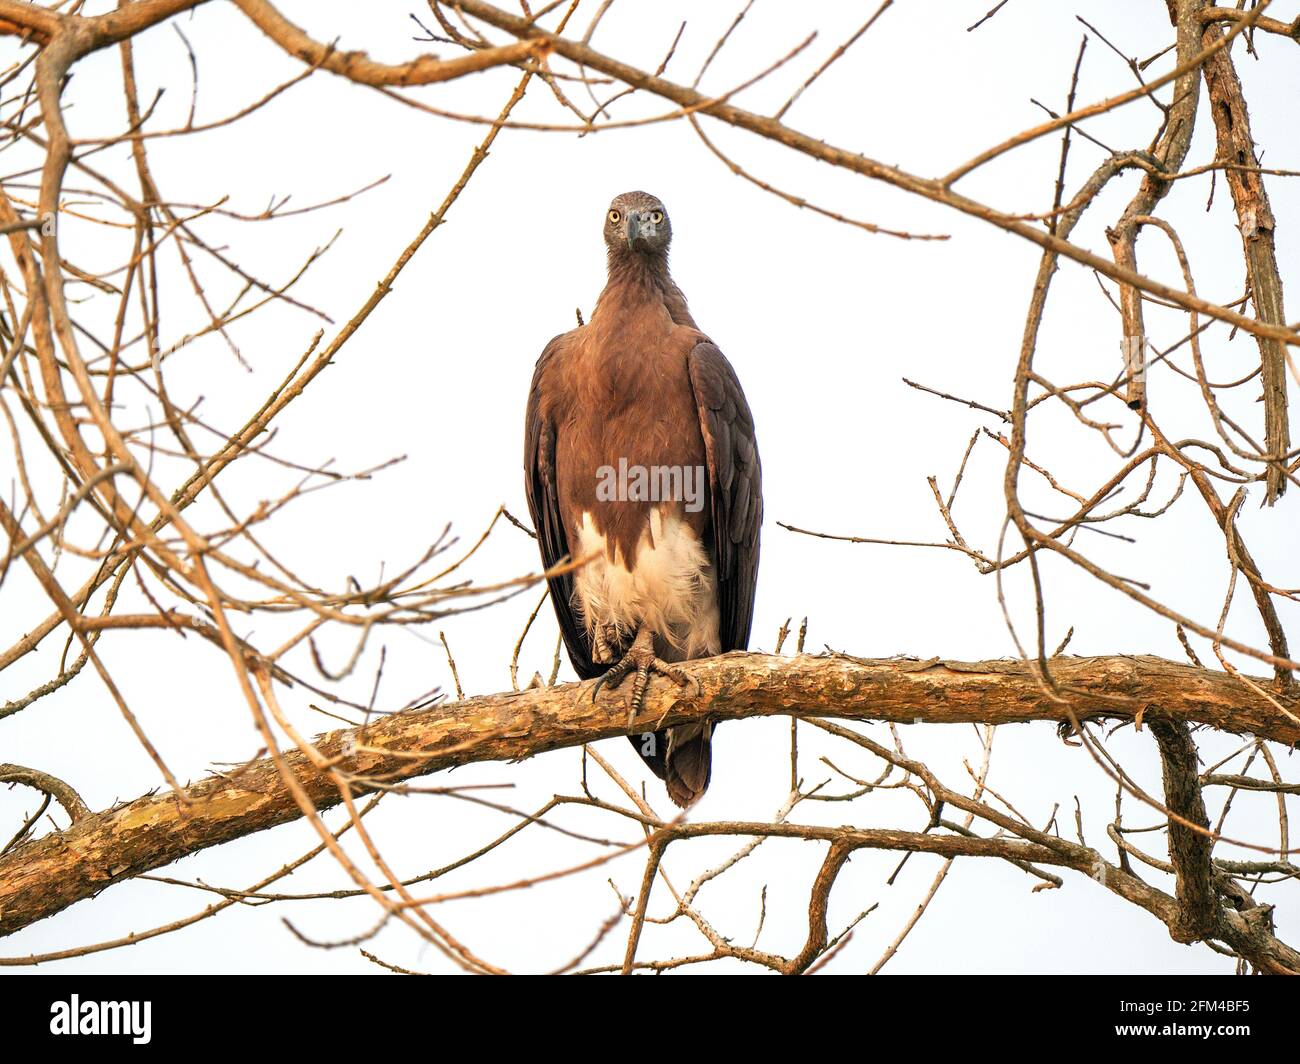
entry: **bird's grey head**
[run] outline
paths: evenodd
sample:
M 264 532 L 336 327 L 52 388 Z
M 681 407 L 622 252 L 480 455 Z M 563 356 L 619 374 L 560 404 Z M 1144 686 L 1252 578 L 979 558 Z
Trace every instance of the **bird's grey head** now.
M 636 253 L 654 256 L 665 256 L 671 239 L 671 225 L 662 202 L 656 197 L 642 191 L 634 191 L 615 196 L 606 213 L 604 229 L 605 242 L 612 256 Z

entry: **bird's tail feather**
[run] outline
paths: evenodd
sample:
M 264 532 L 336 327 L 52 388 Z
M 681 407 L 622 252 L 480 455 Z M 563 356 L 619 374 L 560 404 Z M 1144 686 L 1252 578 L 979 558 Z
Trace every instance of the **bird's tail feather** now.
M 693 804 L 703 795 L 709 783 L 711 768 L 711 723 L 701 722 L 667 729 L 664 780 L 669 796 L 676 805 L 685 808 Z
M 670 797 L 675 804 L 683 808 L 690 806 L 702 796 L 709 784 L 711 767 L 711 739 L 712 725 L 709 721 L 678 726 L 651 733 L 628 735 L 629 740 L 656 776 L 663 780 Z

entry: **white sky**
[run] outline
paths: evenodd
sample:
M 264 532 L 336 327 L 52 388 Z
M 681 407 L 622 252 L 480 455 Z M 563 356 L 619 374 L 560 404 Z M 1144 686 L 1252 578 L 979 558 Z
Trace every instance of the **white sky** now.
M 775 521 L 838 533 L 936 541 L 946 538 L 925 478 L 949 485 L 972 431 L 996 421 L 908 389 L 903 376 L 1004 408 L 1039 251 L 1013 236 L 709 122 L 708 134 L 761 178 L 858 218 L 952 239 L 908 242 L 865 233 L 798 210 L 732 176 L 681 121 L 589 136 L 507 130 L 448 218 L 333 364 L 277 424 L 276 455 L 354 470 L 406 455 L 380 476 L 308 496 L 266 529 L 266 543 L 315 584 L 336 587 L 414 562 L 448 521 L 469 544 L 501 503 L 526 517 L 520 466 L 523 411 L 533 363 L 546 341 L 591 308 L 603 282 L 602 213 L 613 194 L 640 187 L 663 199 L 674 221 L 673 271 L 700 323 L 737 367 L 759 426 L 767 515 L 752 647 L 769 651 L 784 618 L 809 616 L 808 649 L 973 659 L 1014 654 L 992 583 L 955 552 L 830 543 L 787 533 Z M 440 119 L 321 73 L 246 120 L 208 134 L 151 143 L 151 163 L 165 198 L 254 212 L 289 192 L 298 206 L 332 198 L 391 174 L 387 183 L 331 211 L 256 225 L 222 221 L 203 229 L 257 276 L 281 281 L 336 230 L 339 240 L 294 291 L 337 323 L 276 306 L 233 328 L 251 375 L 219 339 L 200 339 L 167 364 L 171 397 L 225 427 L 240 425 L 324 326 L 327 340 L 357 309 L 461 172 L 483 127 Z M 1128 54 L 1146 59 L 1173 39 L 1161 3 L 1015 1 L 973 34 L 990 0 L 901 0 L 788 113 L 791 126 L 924 175 L 937 175 L 1043 116 L 1030 97 L 1061 110 L 1085 17 Z M 1002 862 L 961 860 L 888 971 L 1230 971 L 1228 959 L 1173 943 L 1156 920 L 1073 873 L 1062 891 L 1029 892 L 1036 882 Z M 106 634 L 99 647 L 146 730 L 182 779 L 249 756 L 260 746 L 227 661 L 171 634 Z M 319 940 L 349 938 L 374 922 L 372 902 L 239 907 L 176 935 L 52 967 L 51 971 L 377 971 L 352 949 L 309 949 L 280 920 Z M 61 775 L 96 809 L 156 787 L 161 778 L 89 669 L 69 687 L 0 723 L 0 757 Z M 491 901 L 454 902 L 436 915 L 479 954 L 511 969 L 544 970 L 568 961 L 615 909 L 609 883 L 634 895 L 643 859 L 634 853 L 593 874 Z M 1214 624 L 1229 576 L 1220 536 L 1190 490 L 1165 520 L 1117 527 L 1138 542 L 1081 542 L 1099 562 L 1149 582 L 1159 600 Z M 1059 802 L 1062 830 L 1072 834 L 1076 795 L 1089 842 L 1104 849 L 1114 790 L 1087 756 L 1044 727 L 1010 726 L 996 734 L 990 785 L 1040 825 Z M 878 3 L 758 3 L 701 86 L 719 93 L 750 76 L 817 29 L 810 51 L 738 99 L 751 110 L 772 111 Z M 823 853 L 811 844 L 773 841 L 700 895 L 701 909 L 722 932 L 750 942 L 768 886 L 761 948 L 793 954 L 805 938 L 807 890 Z M 229 4 L 210 4 L 177 21 L 198 54 L 200 122 L 232 113 L 299 70 Z M 1044 560 L 1050 640 L 1073 628 L 1072 654 L 1153 653 L 1183 660 L 1173 629 L 1051 557 Z M 1120 323 L 1092 275 L 1066 262 L 1055 279 L 1036 366 L 1058 382 L 1109 379 L 1118 371 Z M 878 903 L 829 971 L 864 971 L 904 925 L 940 862 L 917 854 L 889 887 L 898 854 L 858 852 L 832 894 L 831 929 Z M 787 720 L 728 723 L 715 737 L 713 782 L 696 819 L 768 819 L 787 797 Z M 509 826 L 505 817 L 445 798 L 388 799 L 367 823 L 401 875 L 419 874 L 468 852 Z M 666 76 L 688 83 L 739 4 L 620 1 L 601 24 L 593 45 L 652 70 L 686 17 L 690 23 Z M 202 908 L 212 896 L 137 880 L 4 940 L 3 955 L 49 951 L 143 930 Z M 1200 294 L 1226 303 L 1240 296 L 1244 266 L 1223 181 L 1207 215 L 1208 176 L 1179 182 L 1160 209 L 1184 234 Z M 315 36 L 392 62 L 428 47 L 411 41 L 419 3 L 284 2 L 280 10 Z M 1260 34 L 1260 62 L 1235 50 L 1266 166 L 1292 167 L 1299 74 L 1292 43 Z M 443 625 L 469 694 L 509 689 L 509 653 L 540 591 Z M 243 888 L 315 844 L 311 829 L 298 822 L 183 860 L 161 874 Z M 1049 208 L 1060 142 L 1049 136 L 963 181 L 961 191 L 1009 210 Z M 1031 426 L 1030 456 L 1084 494 L 1111 476 L 1112 456 L 1065 417 L 1047 414 Z M 592 857 L 594 847 L 547 832 L 526 833 L 488 859 L 438 882 L 439 891 L 520 877 Z M 189 112 L 189 59 L 170 25 L 136 41 L 142 99 L 167 87 L 149 128 L 178 126 Z M 65 97 L 73 136 L 113 133 L 124 125 L 116 51 L 79 63 Z M 979 441 L 955 506 L 966 539 L 991 553 L 1002 522 L 1002 447 Z M 434 630 L 389 632 L 381 701 L 396 705 L 451 678 Z M 514 765 L 474 765 L 449 780 L 515 784 L 507 801 L 524 809 L 579 786 L 577 749 Z M 1294 588 L 1297 492 L 1268 512 L 1253 487 L 1240 524 L 1264 573 Z M 884 791 L 851 805 L 804 803 L 796 820 L 922 829 L 926 818 L 915 798 Z M 981 749 L 971 728 L 903 727 L 906 747 L 958 787 Z M 510 70 L 419 91 L 416 98 L 449 110 L 496 115 L 518 76 Z M 538 569 L 533 541 L 503 526 L 474 560 L 471 576 L 485 583 Z M 1152 377 L 1150 403 L 1173 434 L 1211 435 L 1192 390 L 1166 372 Z M 251 460 L 222 477 L 226 499 L 242 508 L 284 493 L 298 478 L 293 471 Z M 0 598 L 5 646 L 49 612 L 26 570 L 13 569 Z M 1145 100 L 1085 126 L 1111 148 L 1147 145 L 1158 114 Z M 122 236 L 66 222 L 64 252 L 84 268 L 104 269 L 124 258 Z M 1128 68 L 1095 37 L 1084 59 L 1080 103 L 1130 88 Z M 1300 266 L 1296 185 L 1270 180 L 1283 278 Z M 1258 356 L 1253 341 L 1213 328 L 1204 342 L 1211 378 L 1239 377 Z M 1096 251 L 1136 185 L 1134 174 L 1113 182 L 1073 237 Z M 0 677 L 0 702 L 54 676 L 62 640 L 57 638 Z M 394 964 L 444 971 L 448 963 L 396 926 L 366 946 Z M 674 845 L 666 867 L 680 886 L 740 845 L 729 840 Z M 1237 798 L 1228 833 L 1276 842 L 1274 798 Z M 1143 782 L 1158 788 L 1159 766 L 1149 734 L 1123 731 L 1111 748 Z M 705 946 L 685 921 L 648 928 L 638 956 L 672 956 Z M 174 342 L 203 324 L 193 300 L 174 282 L 164 304 L 163 341 Z M 548 605 L 525 645 L 520 675 L 549 670 L 556 630 Z M 806 736 L 804 779 L 825 777 L 820 751 L 859 776 L 876 766 Z M 298 891 L 349 885 L 325 857 L 275 888 Z M 1139 244 L 1143 270 L 1176 284 L 1177 263 L 1156 233 Z M 535 82 L 515 118 L 566 123 L 547 89 Z M 1028 636 L 1033 614 L 1023 572 L 1005 580 L 1014 618 Z M 1105 155 L 1076 137 L 1066 186 L 1073 190 Z M 1148 324 L 1158 347 L 1186 332 L 1186 317 L 1152 311 Z M 0 792 L 0 825 L 33 809 L 32 791 Z M 630 779 L 647 775 L 620 738 L 600 747 Z M 1211 159 L 1214 133 L 1203 108 L 1188 165 Z M 95 163 L 134 188 L 127 150 L 115 147 Z M 1230 633 L 1261 640 L 1248 599 L 1230 615 Z M 374 640 L 348 694 L 367 695 L 381 641 Z M 293 717 L 311 732 L 335 727 L 291 693 Z M 1278 912 L 1280 934 L 1300 938 L 1293 888 Z M 600 835 L 626 829 L 582 812 L 565 823 Z M 229 278 L 204 265 L 214 305 L 235 294 Z M 621 101 L 616 118 L 668 110 L 660 101 Z M 336 665 L 352 650 L 345 632 L 322 643 Z M 589 963 L 621 958 L 624 938 L 616 932 Z M 1026 472 L 1026 500 L 1062 512 Z M 1201 733 L 1204 758 L 1237 742 Z M 1269 14 L 1289 20 L 1300 3 L 1278 0 Z M 63 559 L 64 583 L 80 585 L 75 558 Z M 82 309 L 101 318 L 117 305 L 104 298 Z M 122 420 L 147 418 L 137 393 Z M 1155 818 L 1128 802 L 1126 824 Z M 254 639 L 278 643 L 260 620 Z

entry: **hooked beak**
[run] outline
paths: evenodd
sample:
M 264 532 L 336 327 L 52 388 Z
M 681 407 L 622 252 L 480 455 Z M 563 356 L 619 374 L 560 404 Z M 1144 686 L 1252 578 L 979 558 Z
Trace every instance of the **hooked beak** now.
M 639 211 L 629 211 L 626 219 L 625 234 L 628 250 L 635 250 L 639 243 L 644 243 L 656 235 L 656 225 Z

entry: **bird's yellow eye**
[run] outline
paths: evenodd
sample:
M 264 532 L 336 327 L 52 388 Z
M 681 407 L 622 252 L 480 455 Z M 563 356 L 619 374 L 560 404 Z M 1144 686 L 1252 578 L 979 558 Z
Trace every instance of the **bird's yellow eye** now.
M 619 211 L 612 208 L 608 213 L 608 220 L 612 223 L 616 224 L 621 220 L 621 215 Z
M 654 211 L 650 216 L 652 222 L 657 225 L 662 224 L 664 217 L 663 213 L 660 211 Z

